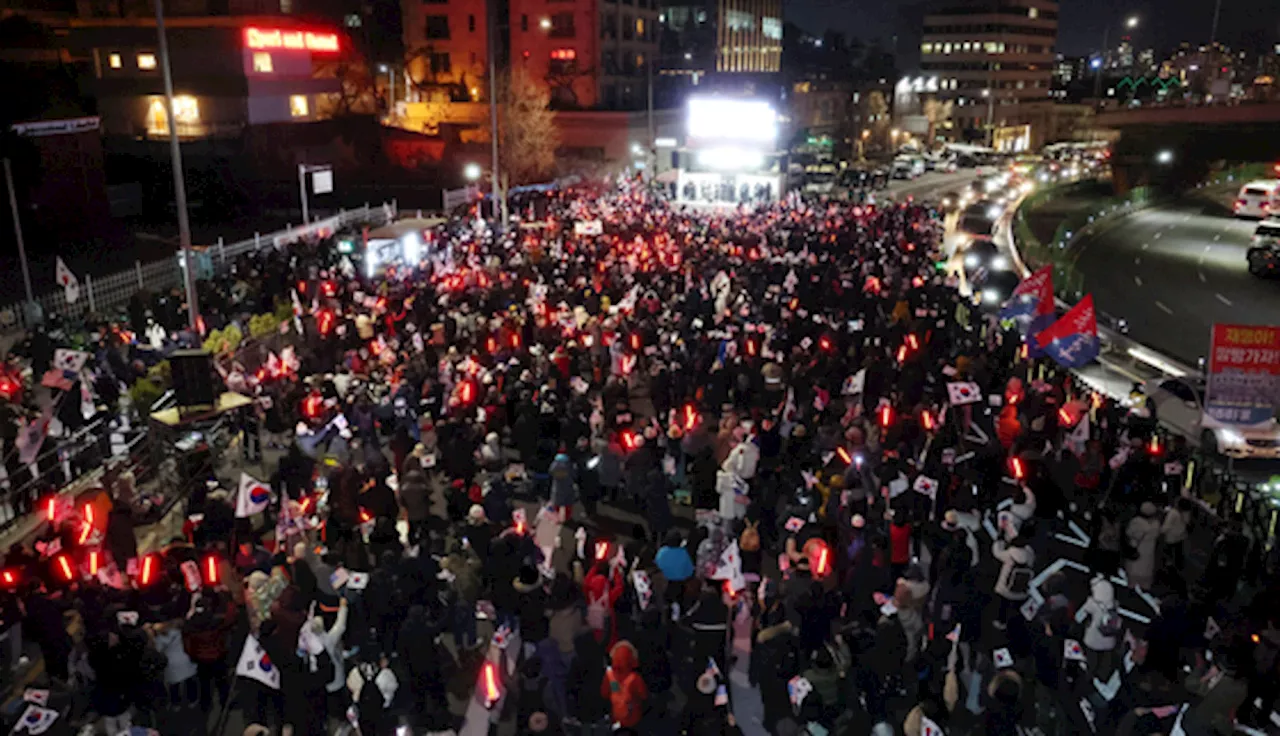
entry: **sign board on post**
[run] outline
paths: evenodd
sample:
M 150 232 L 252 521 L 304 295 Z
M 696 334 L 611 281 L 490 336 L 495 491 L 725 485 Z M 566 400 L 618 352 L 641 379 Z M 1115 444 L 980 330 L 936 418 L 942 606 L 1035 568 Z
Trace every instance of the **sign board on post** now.
M 327 168 L 312 171 L 312 189 L 314 194 L 319 195 L 333 192 L 333 174 L 332 169 Z
M 1272 326 L 1214 324 L 1212 332 L 1205 410 L 1208 422 L 1239 425 L 1255 425 L 1265 423 L 1275 416 L 1275 407 L 1280 401 L 1280 327 Z

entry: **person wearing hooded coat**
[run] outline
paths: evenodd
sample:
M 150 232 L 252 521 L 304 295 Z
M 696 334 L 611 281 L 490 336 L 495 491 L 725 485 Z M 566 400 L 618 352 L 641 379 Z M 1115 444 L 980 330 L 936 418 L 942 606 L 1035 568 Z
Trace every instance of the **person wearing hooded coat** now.
M 416 468 L 411 468 L 400 477 L 399 489 L 399 503 L 404 510 L 408 525 L 408 538 L 411 545 L 421 540 L 426 530 L 426 523 L 431 515 L 431 508 L 430 490 L 426 477 L 422 471 Z
M 1159 537 L 1160 527 L 1160 520 L 1156 518 L 1157 509 L 1151 501 L 1141 503 L 1139 515 L 1130 520 L 1125 532 L 1131 549 L 1136 553 L 1136 558 L 1125 560 L 1125 572 L 1131 584 L 1146 590 L 1150 590 L 1154 580 L 1156 557 L 1156 543 Z
M 645 704 L 649 697 L 649 692 L 642 675 L 638 672 L 639 656 L 634 646 L 629 641 L 623 640 L 615 644 L 610 651 L 611 666 L 607 669 L 601 681 L 600 691 L 601 697 L 609 701 L 612 720 L 619 726 L 626 728 L 634 728 L 639 724 L 645 713 Z
M 1086 619 L 1086 626 L 1082 640 L 1089 662 L 1089 672 L 1105 681 L 1113 667 L 1112 657 L 1123 631 L 1113 587 L 1109 581 L 1099 575 L 1091 583 L 1089 596 L 1081 608 L 1081 615 Z
M 571 513 L 573 507 L 577 500 L 576 477 L 574 465 L 567 454 L 561 452 L 556 454 L 549 467 L 551 486 L 550 498 L 553 505 L 566 510 L 566 516 Z

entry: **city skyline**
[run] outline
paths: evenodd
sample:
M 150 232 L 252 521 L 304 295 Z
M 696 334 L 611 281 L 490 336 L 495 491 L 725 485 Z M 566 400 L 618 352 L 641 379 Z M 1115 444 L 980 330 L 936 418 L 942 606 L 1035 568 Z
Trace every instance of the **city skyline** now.
M 1117 41 L 1125 18 L 1135 15 L 1141 21 L 1133 33 L 1135 46 L 1169 50 L 1184 41 L 1195 44 L 1208 43 L 1214 3 L 1177 0 L 1173 3 L 1137 2 L 1119 4 L 1098 0 L 1074 0 L 1062 4 L 1057 52 L 1069 55 L 1083 55 L 1100 49 L 1109 23 L 1112 46 Z M 888 45 L 894 36 L 919 33 L 911 19 L 920 17 L 929 3 L 907 1 L 896 3 L 860 3 L 855 0 L 793 0 L 784 6 L 785 19 L 818 36 L 830 29 L 868 42 L 879 40 Z M 1216 39 L 1234 48 L 1254 51 L 1280 43 L 1280 7 L 1271 0 L 1223 0 Z M 918 14 L 911 11 L 913 7 L 922 7 Z

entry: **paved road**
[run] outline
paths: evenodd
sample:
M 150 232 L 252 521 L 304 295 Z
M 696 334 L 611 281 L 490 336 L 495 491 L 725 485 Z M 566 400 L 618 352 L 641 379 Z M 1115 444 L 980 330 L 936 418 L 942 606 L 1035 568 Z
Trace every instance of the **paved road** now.
M 1280 324 L 1280 283 L 1251 277 L 1247 272 L 1246 253 L 1256 222 L 1232 219 L 1219 204 L 1206 200 L 1193 199 L 1146 210 L 1121 219 L 1077 245 L 1078 267 L 1083 275 L 1086 289 L 1093 292 L 1100 309 L 1128 321 L 1133 338 L 1192 365 L 1207 352 L 1211 326 L 1215 323 Z
M 958 191 L 978 176 L 976 169 L 960 169 L 955 173 L 947 173 L 929 172 L 913 180 L 892 179 L 886 193 L 895 198 L 910 196 L 923 199 L 930 199 L 952 190 Z

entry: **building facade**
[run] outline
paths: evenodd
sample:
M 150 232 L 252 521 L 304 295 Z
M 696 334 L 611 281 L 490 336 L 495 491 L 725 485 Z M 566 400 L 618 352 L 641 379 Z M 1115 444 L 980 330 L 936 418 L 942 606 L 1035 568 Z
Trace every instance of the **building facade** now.
M 535 80 L 548 86 L 554 106 L 561 109 L 639 109 L 647 106 L 649 66 L 656 57 L 659 26 L 658 0 L 506 0 L 497 3 L 495 50 L 499 68 L 522 68 Z M 404 0 L 404 43 L 409 55 L 408 74 L 417 100 L 433 96 L 455 100 L 488 100 L 488 26 L 485 0 Z
M 173 115 L 178 134 L 185 139 L 239 135 L 249 125 L 314 121 L 333 111 L 342 86 L 337 78 L 319 75 L 319 67 L 339 55 L 348 42 L 337 30 L 298 24 L 282 17 L 179 17 L 165 20 L 174 85 Z M 169 127 L 154 19 L 95 19 L 72 21 L 72 42 L 91 59 L 93 68 L 92 93 L 97 100 L 103 135 L 143 139 L 168 137 Z
M 953 123 L 972 138 L 991 138 L 995 129 L 1026 124 L 1019 109 L 1025 105 L 1045 102 L 1051 98 L 1059 6 L 1054 0 L 950 0 L 926 15 L 921 46 L 921 70 L 927 76 L 936 76 L 939 81 L 938 98 L 953 101 Z
M 709 84 L 742 92 L 754 92 L 756 82 L 775 83 L 781 68 L 783 41 L 783 22 L 781 0 L 675 0 L 663 6 L 660 68 L 663 76 L 677 87 L 697 87 Z

